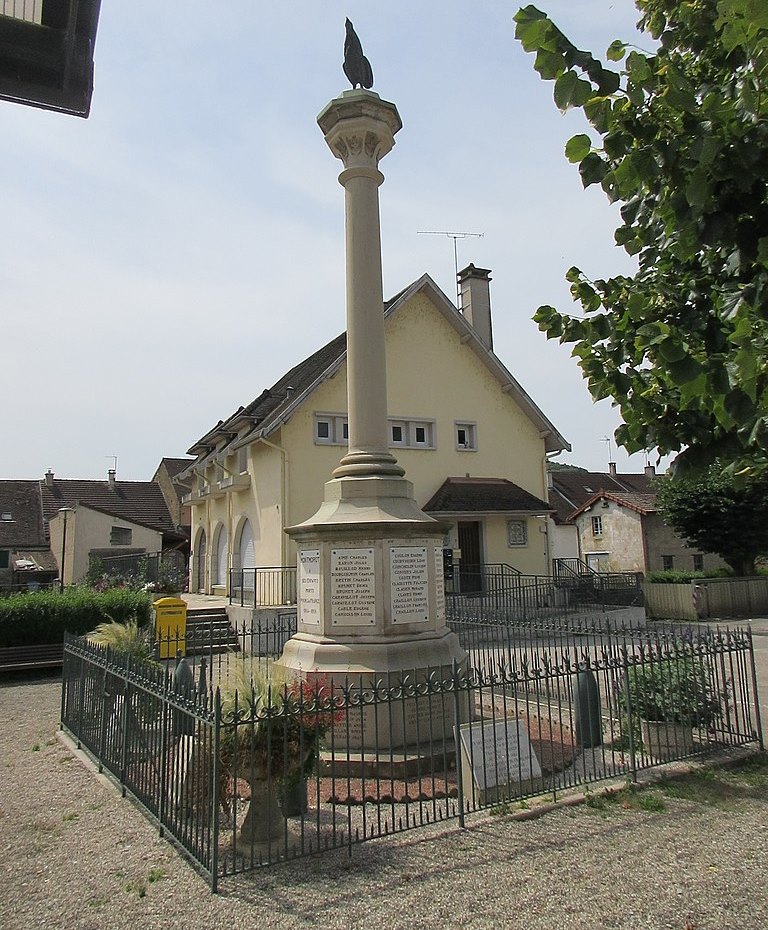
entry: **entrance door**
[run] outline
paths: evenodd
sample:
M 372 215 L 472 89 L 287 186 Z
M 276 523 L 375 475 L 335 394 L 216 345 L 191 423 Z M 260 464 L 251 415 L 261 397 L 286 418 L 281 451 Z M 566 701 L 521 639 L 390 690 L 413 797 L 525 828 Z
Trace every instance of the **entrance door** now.
M 460 589 L 462 593 L 478 592 L 482 590 L 481 521 L 459 521 L 457 525 L 459 547 L 461 551 L 460 574 Z
M 207 548 L 207 544 L 205 531 L 201 529 L 198 541 L 197 552 L 197 585 L 199 593 L 205 593 L 206 566 Z

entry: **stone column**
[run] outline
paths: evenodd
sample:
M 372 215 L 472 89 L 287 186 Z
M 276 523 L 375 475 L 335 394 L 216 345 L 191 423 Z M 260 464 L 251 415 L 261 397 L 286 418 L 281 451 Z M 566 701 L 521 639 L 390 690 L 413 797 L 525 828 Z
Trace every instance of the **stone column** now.
M 378 168 L 379 161 L 394 147 L 394 135 L 402 126 L 396 107 L 369 90 L 349 90 L 329 103 L 317 119 L 332 153 L 345 164 L 339 180 L 345 190 L 348 420 L 349 428 L 349 446 L 333 476 L 403 475 L 404 471 L 388 451 L 388 433 L 381 252 L 378 188 L 385 178 Z
M 350 678 L 363 687 L 374 681 L 395 681 L 407 676 L 421 681 L 429 670 L 450 675 L 455 664 L 467 660 L 456 635 L 446 625 L 442 561 L 443 537 L 448 527 L 425 514 L 414 500 L 412 485 L 388 449 L 386 374 L 378 188 L 384 180 L 377 163 L 392 147 L 401 122 L 395 106 L 367 90 L 350 90 L 333 100 L 317 118 L 330 149 L 345 164 L 339 179 L 344 188 L 346 216 L 347 361 L 349 449 L 325 487 L 324 500 L 318 511 L 303 523 L 286 529 L 298 548 L 298 630 L 285 647 L 279 662 L 292 673 L 330 675 L 336 683 Z M 349 748 L 368 749 L 403 746 L 413 741 L 415 727 L 435 735 L 450 734 L 452 716 L 445 717 L 442 707 L 419 708 L 414 702 L 408 721 L 397 720 L 388 727 L 361 719 L 341 735 Z

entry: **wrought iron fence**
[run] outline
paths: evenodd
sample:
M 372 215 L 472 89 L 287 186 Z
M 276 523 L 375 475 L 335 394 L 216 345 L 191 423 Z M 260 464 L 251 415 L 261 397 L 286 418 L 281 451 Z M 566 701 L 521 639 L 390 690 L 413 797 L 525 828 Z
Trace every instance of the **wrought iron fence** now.
M 281 679 L 275 648 L 287 630 L 276 621 L 241 632 L 240 650 L 195 660 L 196 666 L 139 662 L 71 636 L 65 641 L 61 725 L 131 794 L 205 872 L 215 891 L 221 878 L 263 866 L 454 818 L 462 825 L 467 814 L 491 807 L 507 810 L 536 794 L 556 795 L 575 786 L 617 776 L 634 777 L 640 769 L 726 747 L 762 741 L 750 630 L 647 630 L 600 623 L 453 624 L 469 656 L 463 664 L 384 677 Z

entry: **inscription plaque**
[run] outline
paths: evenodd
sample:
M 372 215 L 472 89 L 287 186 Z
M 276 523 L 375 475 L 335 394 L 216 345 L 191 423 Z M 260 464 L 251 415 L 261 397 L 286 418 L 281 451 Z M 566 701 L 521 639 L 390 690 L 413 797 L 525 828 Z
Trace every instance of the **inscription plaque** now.
M 429 589 L 427 555 L 427 547 L 390 547 L 391 618 L 393 623 L 424 622 L 429 620 Z
M 298 552 L 298 596 L 299 622 L 310 625 L 319 625 L 321 621 L 320 563 L 320 549 L 305 549 Z
M 473 789 L 480 803 L 509 794 L 525 793 L 535 781 L 541 779 L 542 771 L 529 737 L 525 722 L 520 719 L 504 719 L 481 724 L 464 724 L 459 727 L 462 761 L 462 772 L 467 788 L 470 776 Z
M 375 574 L 375 556 L 373 548 L 339 548 L 331 550 L 331 616 L 333 625 L 346 626 L 373 625 L 376 621 Z
M 446 618 L 445 586 L 444 583 L 444 560 L 442 548 L 435 548 L 434 552 L 435 568 L 435 617 L 436 625 L 444 625 Z

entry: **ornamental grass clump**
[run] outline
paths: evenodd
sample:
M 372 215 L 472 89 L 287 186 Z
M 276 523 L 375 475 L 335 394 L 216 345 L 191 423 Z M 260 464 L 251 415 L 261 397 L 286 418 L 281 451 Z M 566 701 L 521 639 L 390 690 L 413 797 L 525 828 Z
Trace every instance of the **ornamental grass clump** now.
M 87 640 L 94 645 L 109 648 L 121 654 L 126 655 L 133 659 L 143 661 L 151 661 L 153 653 L 153 646 L 149 629 L 140 627 L 135 619 L 122 623 L 111 620 L 100 624 L 87 635 Z
M 220 757 L 222 765 L 232 777 L 250 781 L 255 778 L 274 779 L 284 783 L 294 783 L 315 770 L 321 742 L 332 726 L 344 718 L 344 710 L 334 699 L 331 683 L 324 677 L 309 680 L 302 678 L 287 679 L 285 670 L 273 664 L 265 668 L 251 666 L 245 661 L 230 663 L 227 675 L 220 689 L 221 707 Z

